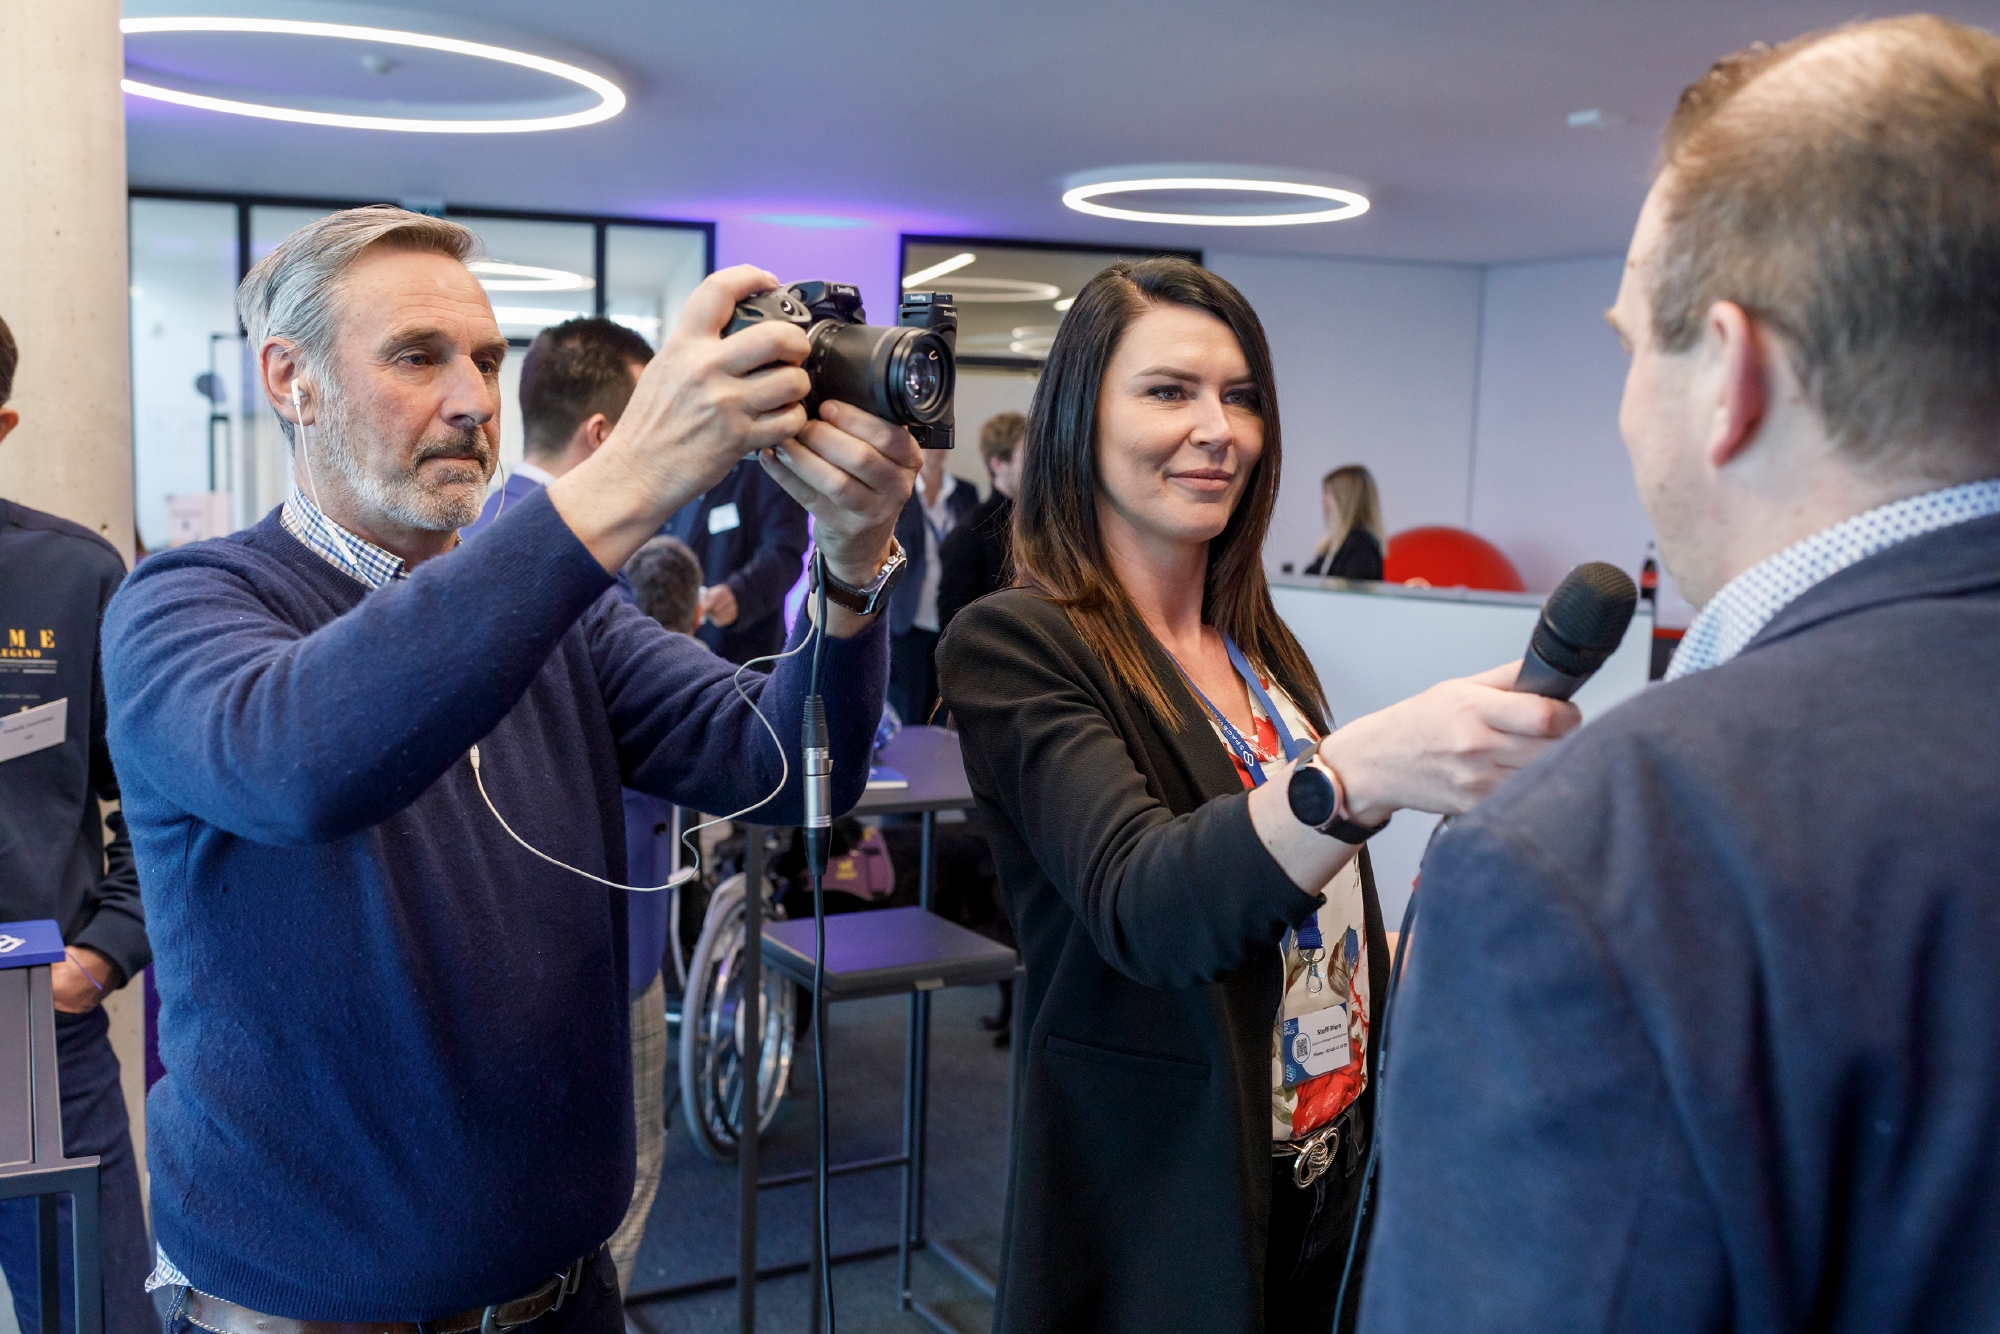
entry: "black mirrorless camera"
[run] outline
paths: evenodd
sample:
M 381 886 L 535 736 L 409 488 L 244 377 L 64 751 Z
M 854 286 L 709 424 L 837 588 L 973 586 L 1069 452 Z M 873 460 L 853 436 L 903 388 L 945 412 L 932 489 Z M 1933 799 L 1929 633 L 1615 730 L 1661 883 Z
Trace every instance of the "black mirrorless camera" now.
M 868 326 L 857 286 L 814 280 L 796 284 L 740 302 L 724 336 L 758 323 L 775 320 L 795 325 L 806 331 L 812 347 L 804 366 L 812 385 L 803 406 L 816 418 L 821 403 L 832 398 L 909 429 L 922 449 L 945 449 L 953 447 L 954 417 L 956 311 L 949 293 L 905 292 L 896 327 Z

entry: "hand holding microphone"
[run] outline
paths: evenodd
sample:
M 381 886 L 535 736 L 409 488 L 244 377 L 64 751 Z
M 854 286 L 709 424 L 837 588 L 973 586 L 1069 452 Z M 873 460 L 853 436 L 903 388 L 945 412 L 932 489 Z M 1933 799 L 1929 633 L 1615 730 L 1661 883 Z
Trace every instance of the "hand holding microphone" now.
M 1449 815 L 1468 812 L 1512 773 L 1527 766 L 1580 724 L 1583 715 L 1569 699 L 1621 643 L 1636 605 L 1636 587 L 1622 571 L 1601 562 L 1578 566 L 1548 598 L 1524 658 L 1471 677 L 1443 682 L 1409 699 L 1343 726 L 1321 742 L 1320 757 L 1342 777 L 1350 819 L 1365 826 L 1378 823 L 1399 808 Z

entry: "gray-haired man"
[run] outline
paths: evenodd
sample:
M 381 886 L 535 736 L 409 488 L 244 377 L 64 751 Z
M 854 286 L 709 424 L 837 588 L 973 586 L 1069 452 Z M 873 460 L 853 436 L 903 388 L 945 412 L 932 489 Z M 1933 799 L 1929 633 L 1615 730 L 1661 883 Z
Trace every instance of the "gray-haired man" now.
M 155 1229 L 177 1320 L 226 1334 L 272 1334 L 296 1319 L 365 1325 L 377 1334 L 452 1334 L 477 1328 L 618 1329 L 617 1273 L 601 1247 L 627 1209 L 634 1179 L 624 909 L 621 785 L 706 810 L 735 810 L 780 789 L 781 759 L 719 661 L 606 592 L 617 569 L 671 514 L 755 448 L 779 483 L 814 512 L 833 587 L 864 612 L 899 565 L 890 533 L 919 461 L 908 434 L 839 404 L 806 422 L 803 333 L 771 325 L 720 339 L 735 302 L 775 282 L 749 267 L 717 273 L 700 286 L 603 447 L 457 550 L 456 530 L 477 515 L 496 454 L 502 340 L 482 288 L 466 268 L 473 236 L 450 222 L 380 208 L 340 213 L 302 229 L 253 269 L 238 297 L 269 399 L 294 434 L 295 490 L 282 508 L 245 533 L 153 557 L 111 605 L 104 638 L 110 730 L 157 948 L 164 1078 L 148 1103 Z M 840 802 L 858 798 L 886 674 L 885 632 L 872 616 L 840 606 L 828 615 L 825 683 Z M 796 748 L 807 654 L 747 687 L 789 746 Z M 796 764 L 766 818 L 798 819 Z

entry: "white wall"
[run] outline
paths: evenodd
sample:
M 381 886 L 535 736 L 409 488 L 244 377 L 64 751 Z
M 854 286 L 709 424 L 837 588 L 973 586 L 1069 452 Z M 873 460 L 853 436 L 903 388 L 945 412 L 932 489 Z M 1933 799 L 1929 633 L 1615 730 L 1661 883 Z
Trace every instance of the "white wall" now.
M 1653 532 L 1637 496 L 1616 421 L 1627 361 L 1602 315 L 1616 297 L 1623 258 L 1606 256 L 1553 262 L 1502 266 L 1487 269 L 1480 337 L 1478 408 L 1472 455 L 1470 527 L 1509 554 L 1531 590 L 1550 590 L 1573 565 L 1588 560 L 1606 560 L 1636 575 Z
M 1274 574 L 1286 560 L 1304 567 L 1322 530 L 1318 481 L 1331 468 L 1354 461 L 1367 465 L 1378 478 L 1390 531 L 1427 524 L 1465 524 L 1469 493 L 1482 282 L 1478 267 L 1366 262 L 1208 251 L 1207 266 L 1237 286 L 1257 310 L 1272 345 L 1285 435 L 1284 481 L 1265 556 Z

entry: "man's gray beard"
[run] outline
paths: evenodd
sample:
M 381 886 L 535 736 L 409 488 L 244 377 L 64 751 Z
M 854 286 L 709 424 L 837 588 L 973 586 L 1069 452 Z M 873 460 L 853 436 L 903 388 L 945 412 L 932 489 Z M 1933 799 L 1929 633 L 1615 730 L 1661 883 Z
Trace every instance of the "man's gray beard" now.
M 475 454 L 485 477 L 491 478 L 494 462 L 491 445 L 476 427 L 419 442 L 409 461 L 388 478 L 365 471 L 357 451 L 351 446 L 357 430 L 344 394 L 336 392 L 321 400 L 318 422 L 310 430 L 311 466 L 331 466 L 367 515 L 420 531 L 447 532 L 462 528 L 477 518 L 484 504 L 484 493 L 467 495 L 434 487 L 416 470 L 423 461 L 442 455 Z

